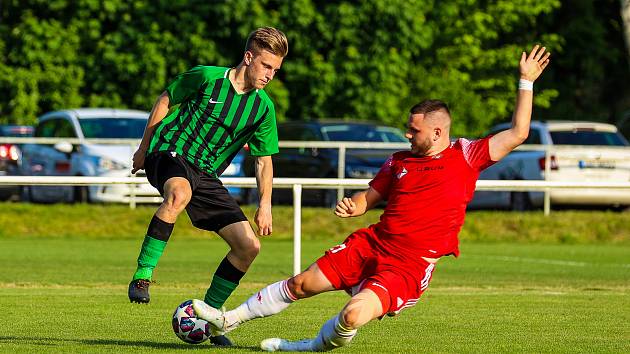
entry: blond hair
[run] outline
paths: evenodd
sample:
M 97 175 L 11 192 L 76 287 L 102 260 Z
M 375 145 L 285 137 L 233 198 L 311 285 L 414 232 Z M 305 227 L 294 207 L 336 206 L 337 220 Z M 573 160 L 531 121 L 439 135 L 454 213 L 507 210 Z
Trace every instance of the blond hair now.
M 261 27 L 250 33 L 247 40 L 245 50 L 247 51 L 258 52 L 262 50 L 266 50 L 273 54 L 284 58 L 288 53 L 288 42 L 284 33 L 277 29 L 272 27 Z

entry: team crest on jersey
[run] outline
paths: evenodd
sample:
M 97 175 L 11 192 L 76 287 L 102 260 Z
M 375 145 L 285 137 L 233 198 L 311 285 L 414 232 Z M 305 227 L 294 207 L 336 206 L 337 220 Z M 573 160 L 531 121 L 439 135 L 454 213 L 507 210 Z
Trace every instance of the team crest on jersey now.
M 397 179 L 400 179 L 408 173 L 408 172 L 404 166 L 402 170 L 402 171 L 396 175 Z

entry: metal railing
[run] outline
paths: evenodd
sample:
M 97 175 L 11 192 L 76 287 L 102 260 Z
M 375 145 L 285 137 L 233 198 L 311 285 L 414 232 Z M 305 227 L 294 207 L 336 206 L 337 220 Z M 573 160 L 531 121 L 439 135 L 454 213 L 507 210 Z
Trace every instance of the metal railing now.
M 395 150 L 409 150 L 409 143 L 356 142 L 346 142 L 338 141 L 332 142 L 318 141 L 314 142 L 308 141 L 290 141 L 284 140 L 279 142 L 279 148 L 326 148 L 339 150 L 337 168 L 337 178 L 342 180 L 345 176 L 346 162 L 346 154 L 348 149 L 372 149 Z M 133 151 L 141 141 L 138 139 L 104 139 L 54 138 L 35 138 L 29 137 L 25 138 L 5 137 L 0 137 L 0 143 L 29 144 L 54 144 L 62 142 L 66 142 L 72 144 L 106 144 L 129 145 Z M 543 177 L 547 182 L 552 171 L 551 168 L 551 159 L 553 154 L 565 150 L 588 150 L 593 146 L 563 145 L 520 145 L 514 151 L 544 151 L 545 155 L 545 168 Z M 551 208 L 551 188 L 543 188 L 539 190 L 528 190 L 520 189 L 517 191 L 540 191 L 544 193 L 543 208 L 545 215 L 549 215 Z M 338 200 L 344 196 L 346 185 L 341 184 L 336 187 Z M 131 207 L 134 208 L 136 203 L 135 196 L 135 190 L 131 187 L 129 193 L 130 197 L 129 202 Z M 606 148 L 610 150 L 629 151 L 628 147 L 607 146 Z M 515 191 L 517 190 L 503 189 L 500 191 Z
M 334 188 L 340 186 L 351 188 L 366 188 L 370 179 L 319 179 L 297 178 L 274 178 L 274 188 L 292 188 L 293 192 L 294 222 L 293 238 L 294 248 L 294 260 L 293 271 L 297 275 L 301 270 L 301 200 L 303 188 Z M 589 182 L 528 181 L 522 180 L 514 181 L 500 180 L 478 180 L 477 185 L 477 190 L 499 191 L 503 190 L 518 191 L 547 191 L 551 189 L 584 188 L 590 188 L 599 189 L 603 188 L 630 189 L 630 182 L 597 182 Z M 139 177 L 123 177 L 119 178 L 99 177 L 65 176 L 0 176 L 0 185 L 80 185 L 127 184 L 131 185 L 146 183 L 146 179 Z M 241 178 L 231 177 L 221 179 L 224 184 L 228 186 L 256 187 L 255 178 Z

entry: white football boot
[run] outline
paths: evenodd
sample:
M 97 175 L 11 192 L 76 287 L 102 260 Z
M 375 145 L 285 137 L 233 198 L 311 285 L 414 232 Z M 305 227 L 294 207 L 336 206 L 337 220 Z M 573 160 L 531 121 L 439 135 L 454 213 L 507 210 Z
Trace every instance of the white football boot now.
M 214 332 L 222 333 L 226 332 L 225 329 L 225 319 L 223 311 L 212 307 L 201 300 L 193 299 L 192 302 L 192 306 L 194 310 L 197 317 L 206 321 L 210 324 Z
M 261 349 L 268 352 L 282 351 L 305 352 L 313 351 L 312 346 L 312 340 L 308 339 L 301 340 L 297 341 L 289 341 L 284 339 L 278 338 L 269 338 L 262 341 L 260 345 Z

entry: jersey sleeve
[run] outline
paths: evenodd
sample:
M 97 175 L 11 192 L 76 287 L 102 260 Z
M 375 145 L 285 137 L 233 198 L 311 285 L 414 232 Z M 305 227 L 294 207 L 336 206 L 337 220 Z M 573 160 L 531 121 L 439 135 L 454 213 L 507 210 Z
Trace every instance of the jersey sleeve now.
M 369 186 L 375 190 L 381 195 L 384 200 L 388 199 L 389 194 L 392 183 L 393 173 L 393 168 L 394 160 L 392 154 L 385 162 L 381 167 L 379 171 L 375 177 L 369 182 Z
M 166 90 L 169 96 L 171 106 L 182 103 L 197 94 L 201 86 L 205 84 L 208 80 L 203 66 L 197 66 L 187 71 L 180 74 L 167 86 Z
M 459 143 L 461 144 L 464 157 L 470 167 L 475 170 L 480 171 L 485 169 L 494 164 L 496 161 L 491 160 L 489 152 L 489 140 L 492 136 L 488 136 L 484 138 L 474 140 L 470 140 L 462 138 L 459 139 Z
M 275 110 L 273 103 L 269 102 L 268 109 L 262 123 L 255 132 L 252 138 L 249 142 L 250 152 L 251 156 L 266 156 L 279 153 L 277 128 Z

